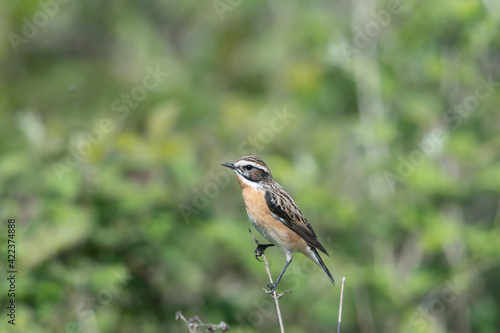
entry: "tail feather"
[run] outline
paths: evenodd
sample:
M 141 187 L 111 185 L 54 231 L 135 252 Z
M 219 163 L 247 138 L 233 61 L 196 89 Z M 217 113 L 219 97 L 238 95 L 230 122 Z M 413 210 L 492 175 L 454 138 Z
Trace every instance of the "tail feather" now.
M 333 285 L 335 286 L 335 281 L 328 269 L 324 263 L 322 259 L 318 253 L 316 249 L 312 248 L 312 250 L 310 247 L 310 250 L 314 255 L 316 263 L 320 266 L 329 278 Z

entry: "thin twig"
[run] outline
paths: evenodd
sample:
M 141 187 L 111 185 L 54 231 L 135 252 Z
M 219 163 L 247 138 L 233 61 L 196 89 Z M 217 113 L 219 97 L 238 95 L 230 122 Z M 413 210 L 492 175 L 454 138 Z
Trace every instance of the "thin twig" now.
M 178 320 L 180 319 L 185 322 L 188 328 L 190 333 L 199 333 L 204 332 L 203 330 L 205 327 L 208 332 L 215 332 L 218 328 L 223 332 L 228 331 L 229 327 L 225 322 L 221 321 L 218 325 L 212 324 L 206 324 L 202 322 L 198 316 L 193 317 L 188 320 L 184 317 L 181 311 L 177 311 L 175 315 L 175 319 Z
M 290 291 L 291 292 L 290 290 L 286 290 L 282 292 L 279 294 L 276 293 L 276 290 L 268 291 L 264 288 L 264 292 L 271 295 L 272 298 L 275 302 L 277 313 L 281 331 L 281 333 L 285 333 L 283 322 L 282 318 L 278 299 L 286 292 Z M 269 267 L 269 262 L 268 262 L 264 253 L 262 253 L 262 256 L 264 260 L 265 264 L 266 271 L 268 275 L 271 284 L 273 284 L 273 282 Z M 259 243 L 254 236 L 250 228 L 249 231 L 256 244 L 259 245 Z
M 281 333 L 285 333 L 284 327 L 281 314 L 279 303 L 278 299 L 286 292 L 283 292 L 278 295 L 275 290 L 273 290 L 271 295 L 275 302 L 276 306 L 277 314 L 280 326 L 281 332 Z M 265 267 L 271 283 L 273 283 L 273 282 L 269 268 L 269 264 L 266 258 L 265 254 L 262 254 L 265 263 Z M 265 289 L 263 290 L 267 293 L 268 293 Z
M 175 315 L 175 319 L 178 320 L 180 319 L 184 321 L 186 324 L 187 325 L 189 326 L 188 322 L 184 316 L 183 315 L 181 311 L 177 311 Z
M 343 296 L 344 291 L 345 277 L 343 277 L 341 281 L 341 289 L 340 300 L 339 309 L 338 322 L 337 333 L 340 333 L 341 319 L 342 314 Z

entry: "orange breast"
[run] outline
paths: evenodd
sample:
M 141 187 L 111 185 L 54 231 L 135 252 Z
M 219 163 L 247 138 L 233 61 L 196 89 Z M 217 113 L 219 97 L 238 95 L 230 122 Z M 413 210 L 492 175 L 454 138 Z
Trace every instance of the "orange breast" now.
M 249 186 L 242 186 L 242 192 L 248 216 L 254 226 L 265 239 L 277 246 L 284 252 L 288 251 L 295 252 L 307 253 L 307 243 L 296 233 L 281 222 L 274 218 L 268 207 L 264 197 L 265 191 L 263 190 L 258 190 Z

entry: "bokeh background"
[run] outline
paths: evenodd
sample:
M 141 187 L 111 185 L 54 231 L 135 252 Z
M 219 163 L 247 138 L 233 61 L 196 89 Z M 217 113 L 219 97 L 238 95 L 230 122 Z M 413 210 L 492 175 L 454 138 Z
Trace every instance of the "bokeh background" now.
M 249 154 L 261 156 L 271 168 L 275 179 L 288 189 L 330 253 L 324 260 L 338 282 L 346 276 L 342 332 L 498 332 L 500 328 L 500 228 L 499 205 L 500 179 L 500 37 L 500 5 L 494 0 L 421 2 L 360 0 L 348 1 L 131 1 L 119 2 L 45 0 L 2 3 L 0 18 L 0 189 L 1 227 L 0 332 L 188 332 L 184 324 L 174 318 L 179 309 L 188 318 L 198 315 L 205 323 L 228 322 L 231 332 L 275 332 L 279 329 L 272 301 L 261 289 L 268 283 L 263 265 L 255 260 L 243 201 L 234 174 L 219 165 Z M 286 332 L 331 332 L 336 329 L 340 287 L 333 287 L 321 269 L 297 254 L 279 288 L 294 290 L 280 299 Z M 16 326 L 7 324 L 7 218 L 16 218 L 17 311 Z M 280 273 L 286 258 L 273 247 L 267 251 L 274 277 Z

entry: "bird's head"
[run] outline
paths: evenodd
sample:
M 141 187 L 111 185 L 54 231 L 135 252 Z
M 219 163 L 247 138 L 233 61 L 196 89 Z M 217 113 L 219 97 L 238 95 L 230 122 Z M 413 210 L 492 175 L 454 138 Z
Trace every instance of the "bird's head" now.
M 269 169 L 262 159 L 254 156 L 245 156 L 238 159 L 232 163 L 223 163 L 222 165 L 232 169 L 236 174 L 241 185 L 245 184 L 249 186 L 255 187 L 259 187 L 265 184 L 273 181 L 272 176 Z

